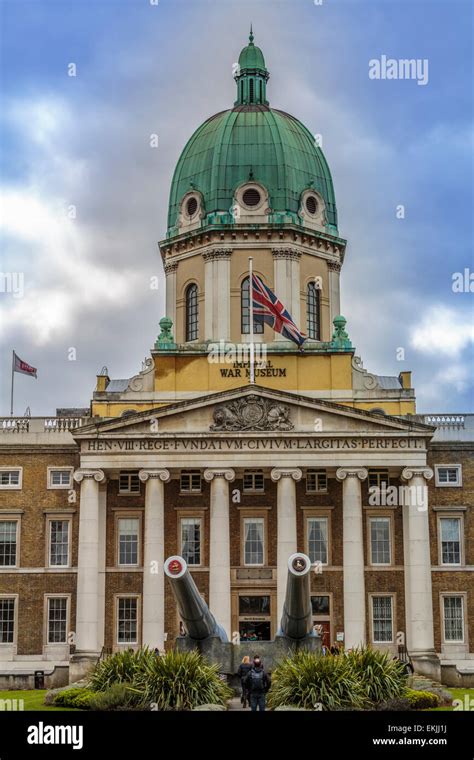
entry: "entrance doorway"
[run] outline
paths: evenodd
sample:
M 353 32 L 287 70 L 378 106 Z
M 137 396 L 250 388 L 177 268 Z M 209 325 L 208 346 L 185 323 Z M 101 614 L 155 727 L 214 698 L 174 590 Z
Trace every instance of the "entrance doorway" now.
M 238 628 L 241 641 L 267 641 L 271 640 L 271 604 L 270 595 L 266 594 L 239 594 L 238 607 Z
M 241 642 L 250 641 L 269 641 L 271 638 L 271 629 L 270 622 L 266 621 L 246 621 L 239 621 L 239 633 Z

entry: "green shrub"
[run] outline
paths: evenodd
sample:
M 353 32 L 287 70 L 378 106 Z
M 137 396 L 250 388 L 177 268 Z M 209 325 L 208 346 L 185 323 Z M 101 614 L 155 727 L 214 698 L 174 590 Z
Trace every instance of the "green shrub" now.
M 354 649 L 345 655 L 348 665 L 352 668 L 355 678 L 359 681 L 367 697 L 368 701 L 375 704 L 405 696 L 406 684 L 405 665 L 398 658 L 393 660 L 393 655 L 373 649 L 368 647 Z
M 274 709 L 281 706 L 294 706 L 314 710 L 319 703 L 325 711 L 341 708 L 363 708 L 367 701 L 366 693 L 345 656 L 326 656 L 303 651 L 299 651 L 279 663 L 272 674 L 272 683 L 268 696 L 268 706 Z
M 114 684 L 119 683 L 124 683 L 133 684 L 135 678 L 138 673 L 143 672 L 147 664 L 157 659 L 157 657 L 154 652 L 145 647 L 136 651 L 128 650 L 117 652 L 102 660 L 96 665 L 89 678 L 89 688 L 95 691 L 104 692 Z
M 122 682 L 116 683 L 103 692 L 91 692 L 92 696 L 89 703 L 89 709 L 97 711 L 104 711 L 122 709 L 132 709 L 140 703 L 142 699 L 142 695 L 136 692 L 130 684 Z
M 411 709 L 425 709 L 437 707 L 440 703 L 439 697 L 435 694 L 430 692 L 406 689 L 406 696 L 409 702 Z
M 74 687 L 69 689 L 65 689 L 56 694 L 53 700 L 53 704 L 57 706 L 68 707 L 79 709 L 89 709 L 89 703 L 94 694 L 90 689 L 82 687 Z
M 199 652 L 183 652 L 171 651 L 162 656 L 144 660 L 145 667 L 134 675 L 133 687 L 142 693 L 144 703 L 156 710 L 187 710 L 206 704 L 225 705 L 226 701 L 233 696 L 233 691 L 219 676 L 218 666 L 209 664 Z

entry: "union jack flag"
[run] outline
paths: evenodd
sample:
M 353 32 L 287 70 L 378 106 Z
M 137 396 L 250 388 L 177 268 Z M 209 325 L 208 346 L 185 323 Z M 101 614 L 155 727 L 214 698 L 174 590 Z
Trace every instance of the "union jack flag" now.
M 285 337 L 293 341 L 301 348 L 307 336 L 302 333 L 293 321 L 291 316 L 282 303 L 271 290 L 263 282 L 257 275 L 252 274 L 252 287 L 253 309 L 254 319 L 268 324 L 277 332 L 281 333 Z

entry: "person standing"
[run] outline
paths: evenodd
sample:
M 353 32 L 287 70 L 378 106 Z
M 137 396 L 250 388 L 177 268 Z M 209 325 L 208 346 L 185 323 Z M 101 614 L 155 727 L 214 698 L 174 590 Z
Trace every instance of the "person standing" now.
M 247 688 L 249 695 L 251 711 L 265 711 L 266 693 L 270 687 L 271 681 L 270 676 L 264 670 L 260 657 L 257 654 L 253 659 L 253 664 L 245 680 L 245 684 Z
M 237 674 L 240 679 L 241 687 L 241 701 L 243 708 L 246 708 L 249 696 L 246 684 L 246 678 L 248 674 L 252 667 L 249 656 L 244 656 L 240 665 L 238 669 Z

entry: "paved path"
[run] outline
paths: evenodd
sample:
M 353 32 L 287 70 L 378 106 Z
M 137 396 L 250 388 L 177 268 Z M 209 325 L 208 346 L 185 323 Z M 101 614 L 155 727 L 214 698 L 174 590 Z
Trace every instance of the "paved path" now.
M 231 711 L 248 711 L 249 709 L 250 708 L 243 709 L 240 699 L 240 696 L 236 696 L 229 701 L 228 706 L 228 710 Z

